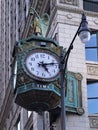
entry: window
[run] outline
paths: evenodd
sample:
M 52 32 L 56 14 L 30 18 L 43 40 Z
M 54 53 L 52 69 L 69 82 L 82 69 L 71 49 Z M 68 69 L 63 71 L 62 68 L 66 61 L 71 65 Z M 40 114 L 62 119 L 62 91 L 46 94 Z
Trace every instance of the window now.
M 88 110 L 89 114 L 98 114 L 98 82 L 88 82 L 87 87 L 88 101 Z
M 96 12 L 98 12 L 98 0 L 84 0 L 83 2 L 83 6 L 84 10 Z
M 89 42 L 87 43 L 85 48 L 86 52 L 86 60 L 91 61 L 93 61 L 98 62 L 98 32 L 94 32 L 96 33 L 93 33 Z

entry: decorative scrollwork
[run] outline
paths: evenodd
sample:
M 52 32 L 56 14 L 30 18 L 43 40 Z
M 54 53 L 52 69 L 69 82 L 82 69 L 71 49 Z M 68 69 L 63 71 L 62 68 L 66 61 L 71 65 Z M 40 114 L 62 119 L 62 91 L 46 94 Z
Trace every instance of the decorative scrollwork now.
M 77 0 L 60 0 L 60 3 L 63 3 L 73 5 L 77 5 Z
M 77 108 L 77 113 L 80 115 L 84 114 L 84 110 L 81 106 L 80 108 Z
M 80 73 L 76 73 L 75 76 L 78 80 L 82 80 L 83 77 Z

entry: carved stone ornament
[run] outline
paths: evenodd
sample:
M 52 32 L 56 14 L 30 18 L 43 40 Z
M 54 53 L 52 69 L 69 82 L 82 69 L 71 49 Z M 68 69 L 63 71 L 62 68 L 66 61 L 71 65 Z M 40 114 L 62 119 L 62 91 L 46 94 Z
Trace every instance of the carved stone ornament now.
M 94 23 L 98 25 L 98 19 L 96 19 L 95 18 Z
M 60 0 L 60 3 L 63 3 L 73 5 L 77 5 L 77 0 Z
M 72 14 L 67 14 L 67 18 L 70 19 L 74 18 L 73 17 Z
M 83 77 L 82 76 L 80 73 L 76 73 L 75 75 L 76 79 L 81 80 L 82 80 Z
M 92 117 L 94 116 L 90 117 L 89 116 L 90 122 L 90 127 L 93 128 L 98 128 L 98 117 Z
M 89 65 L 87 67 L 87 73 L 90 75 L 94 75 L 98 76 L 98 67 L 97 66 Z

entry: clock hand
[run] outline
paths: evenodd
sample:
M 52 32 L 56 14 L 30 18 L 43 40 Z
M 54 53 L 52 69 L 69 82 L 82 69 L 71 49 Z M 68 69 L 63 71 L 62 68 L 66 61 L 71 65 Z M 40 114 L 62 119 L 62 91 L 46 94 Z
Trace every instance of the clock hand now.
M 44 63 L 43 64 L 43 60 L 42 62 L 38 63 L 38 65 L 43 67 L 49 74 L 50 72 L 48 70 L 48 69 Z
M 48 68 L 44 65 L 43 64 L 44 69 L 49 73 Z
M 39 65 L 41 65 L 42 64 L 46 66 L 47 65 L 52 65 L 57 64 L 59 63 L 41 63 L 40 61 Z

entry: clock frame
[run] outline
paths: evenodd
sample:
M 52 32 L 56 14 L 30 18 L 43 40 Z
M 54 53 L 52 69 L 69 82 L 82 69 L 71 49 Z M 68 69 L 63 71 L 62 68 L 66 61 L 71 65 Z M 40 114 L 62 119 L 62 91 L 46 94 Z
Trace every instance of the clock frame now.
M 39 82 L 45 83 L 54 81 L 58 79 L 59 75 L 59 56 L 54 52 L 50 50 L 45 48 L 46 49 L 42 48 L 38 48 L 30 50 L 26 53 L 25 53 L 22 63 L 23 68 L 25 73 L 31 78 L 36 81 Z M 37 65 L 35 62 L 37 61 L 32 61 L 32 64 L 36 64 L 36 66 L 32 68 L 28 68 L 28 66 L 31 67 L 28 65 L 27 67 L 27 63 L 25 62 L 29 61 L 28 58 L 30 59 L 30 58 L 34 58 L 34 54 L 36 54 L 35 57 L 38 53 L 39 58 L 38 59 Z M 36 74 L 34 74 L 33 71 L 32 73 L 30 69 L 32 69 L 38 73 Z M 41 58 L 41 56 L 40 58 L 41 54 L 45 54 L 46 57 L 45 57 Z M 50 59 L 49 60 L 44 58 L 48 57 L 49 56 L 50 56 Z M 48 71 L 48 68 L 50 72 L 49 72 L 49 73 L 45 71 Z M 41 76 L 37 75 L 39 73 L 40 75 Z M 50 71 L 50 67 L 52 70 Z M 43 72 L 43 73 L 41 72 L 42 70 Z M 38 69 L 36 70 L 33 69 Z M 31 59 L 33 60 L 35 59 Z M 51 58 L 51 62 L 50 60 Z M 47 60 L 48 60 L 47 62 L 46 60 Z M 53 61 L 54 59 L 54 63 Z M 39 67 L 36 67 L 37 66 Z

